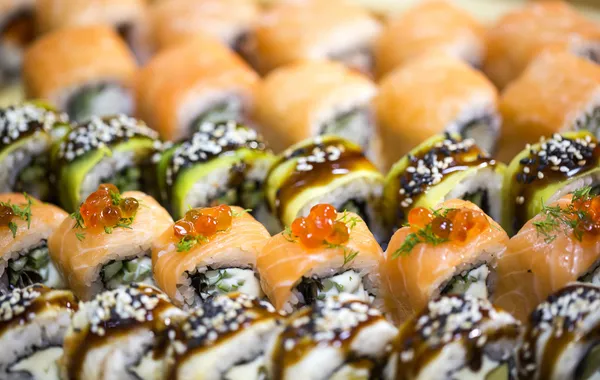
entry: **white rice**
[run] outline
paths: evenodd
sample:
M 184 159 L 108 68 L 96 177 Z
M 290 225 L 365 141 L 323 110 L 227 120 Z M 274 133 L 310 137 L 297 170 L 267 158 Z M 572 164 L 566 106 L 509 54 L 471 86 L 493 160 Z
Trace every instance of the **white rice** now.
M 596 172 L 590 174 L 579 177 L 569 182 L 548 198 L 545 202 L 546 206 L 547 205 L 557 201 L 562 197 L 567 194 L 571 193 L 579 189 L 589 186 L 595 186 L 600 185 L 600 172 Z
M 184 204 L 193 208 L 196 207 L 203 207 L 209 205 L 209 203 L 222 193 L 223 190 L 229 189 L 229 182 L 231 174 L 231 167 L 227 166 L 222 166 L 211 171 L 199 181 L 195 183 L 187 194 L 185 198 Z

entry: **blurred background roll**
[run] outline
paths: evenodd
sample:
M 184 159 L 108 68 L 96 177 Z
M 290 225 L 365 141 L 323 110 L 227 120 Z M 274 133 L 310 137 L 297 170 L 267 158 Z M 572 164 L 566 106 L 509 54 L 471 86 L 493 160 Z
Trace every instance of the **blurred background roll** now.
M 0 88 L 19 79 L 21 68 L 23 51 L 35 38 L 35 31 L 34 10 L 35 0 L 0 0 Z

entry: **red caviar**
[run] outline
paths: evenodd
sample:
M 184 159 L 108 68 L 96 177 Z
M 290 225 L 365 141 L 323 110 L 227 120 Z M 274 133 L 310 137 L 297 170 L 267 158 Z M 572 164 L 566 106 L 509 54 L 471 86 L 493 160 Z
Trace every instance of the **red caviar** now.
M 291 233 L 299 239 L 302 244 L 308 248 L 316 248 L 325 244 L 341 245 L 347 242 L 349 238 L 350 231 L 344 222 L 337 220 L 337 213 L 334 207 L 328 204 L 319 204 L 312 207 L 308 216 L 296 218 L 291 225 Z
M 89 195 L 81 206 L 79 210 L 84 223 L 85 227 L 113 227 L 117 225 L 122 218 L 130 218 L 134 216 L 139 207 L 139 203 L 136 199 L 131 197 L 120 199 L 120 193 L 116 186 L 109 184 L 101 184 L 96 191 Z M 118 202 L 118 204 L 113 203 Z
M 433 213 L 429 209 L 421 207 L 417 207 L 409 211 L 408 217 L 408 222 L 413 230 L 417 231 L 423 228 L 432 222 L 434 218 Z
M 409 213 L 409 222 L 412 230 L 416 232 L 421 230 L 429 225 L 431 226 L 431 232 L 440 238 L 447 239 L 451 241 L 464 241 L 471 237 L 481 233 L 491 225 L 486 215 L 482 211 L 467 209 L 450 209 L 438 212 L 435 214 L 428 209 L 421 207 L 413 208 Z
M 199 209 L 192 209 L 186 212 L 184 219 L 177 222 L 173 227 L 175 236 L 180 239 L 186 236 L 192 236 L 196 237 L 201 236 L 205 238 L 210 238 L 218 232 L 226 230 L 232 225 L 233 215 L 231 208 L 226 205 L 220 205 L 212 207 Z

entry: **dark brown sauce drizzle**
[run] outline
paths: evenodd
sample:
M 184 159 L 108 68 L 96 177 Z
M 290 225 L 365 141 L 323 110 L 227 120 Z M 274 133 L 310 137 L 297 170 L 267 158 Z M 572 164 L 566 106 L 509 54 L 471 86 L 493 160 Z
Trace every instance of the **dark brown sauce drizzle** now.
M 307 162 L 310 166 L 305 168 L 308 170 L 298 170 L 299 164 L 295 167 L 277 191 L 276 196 L 274 213 L 281 219 L 288 204 L 297 194 L 307 188 L 325 185 L 336 178 L 357 170 L 366 170 L 377 171 L 373 164 L 366 158 L 361 150 L 350 146 L 342 138 L 333 138 L 322 142 L 316 138 L 314 142 L 288 153 L 273 166 L 273 168 L 291 159 L 308 158 L 314 154 L 315 149 L 325 152 L 325 160 L 322 162 Z M 339 150 L 339 156 L 334 161 L 327 158 L 331 156 L 327 152 L 327 148 Z

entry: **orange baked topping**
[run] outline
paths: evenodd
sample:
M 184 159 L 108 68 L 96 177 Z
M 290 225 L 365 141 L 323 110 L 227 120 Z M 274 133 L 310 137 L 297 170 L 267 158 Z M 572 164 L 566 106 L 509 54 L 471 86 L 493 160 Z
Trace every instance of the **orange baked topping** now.
M 117 226 L 125 219 L 133 218 L 139 207 L 139 202 L 134 198 L 122 198 L 120 193 L 117 187 L 111 184 L 101 184 L 96 191 L 89 195 L 80 207 L 79 212 L 84 225 L 87 228 L 99 227 L 112 228 Z
M 324 244 L 337 245 L 341 245 L 345 243 L 349 240 L 350 231 L 347 224 L 340 220 L 336 220 L 337 216 L 336 210 L 332 205 L 326 204 L 320 204 L 311 208 L 309 216 L 296 218 L 291 225 L 291 233 L 298 238 L 300 242 L 308 248 L 316 248 Z

